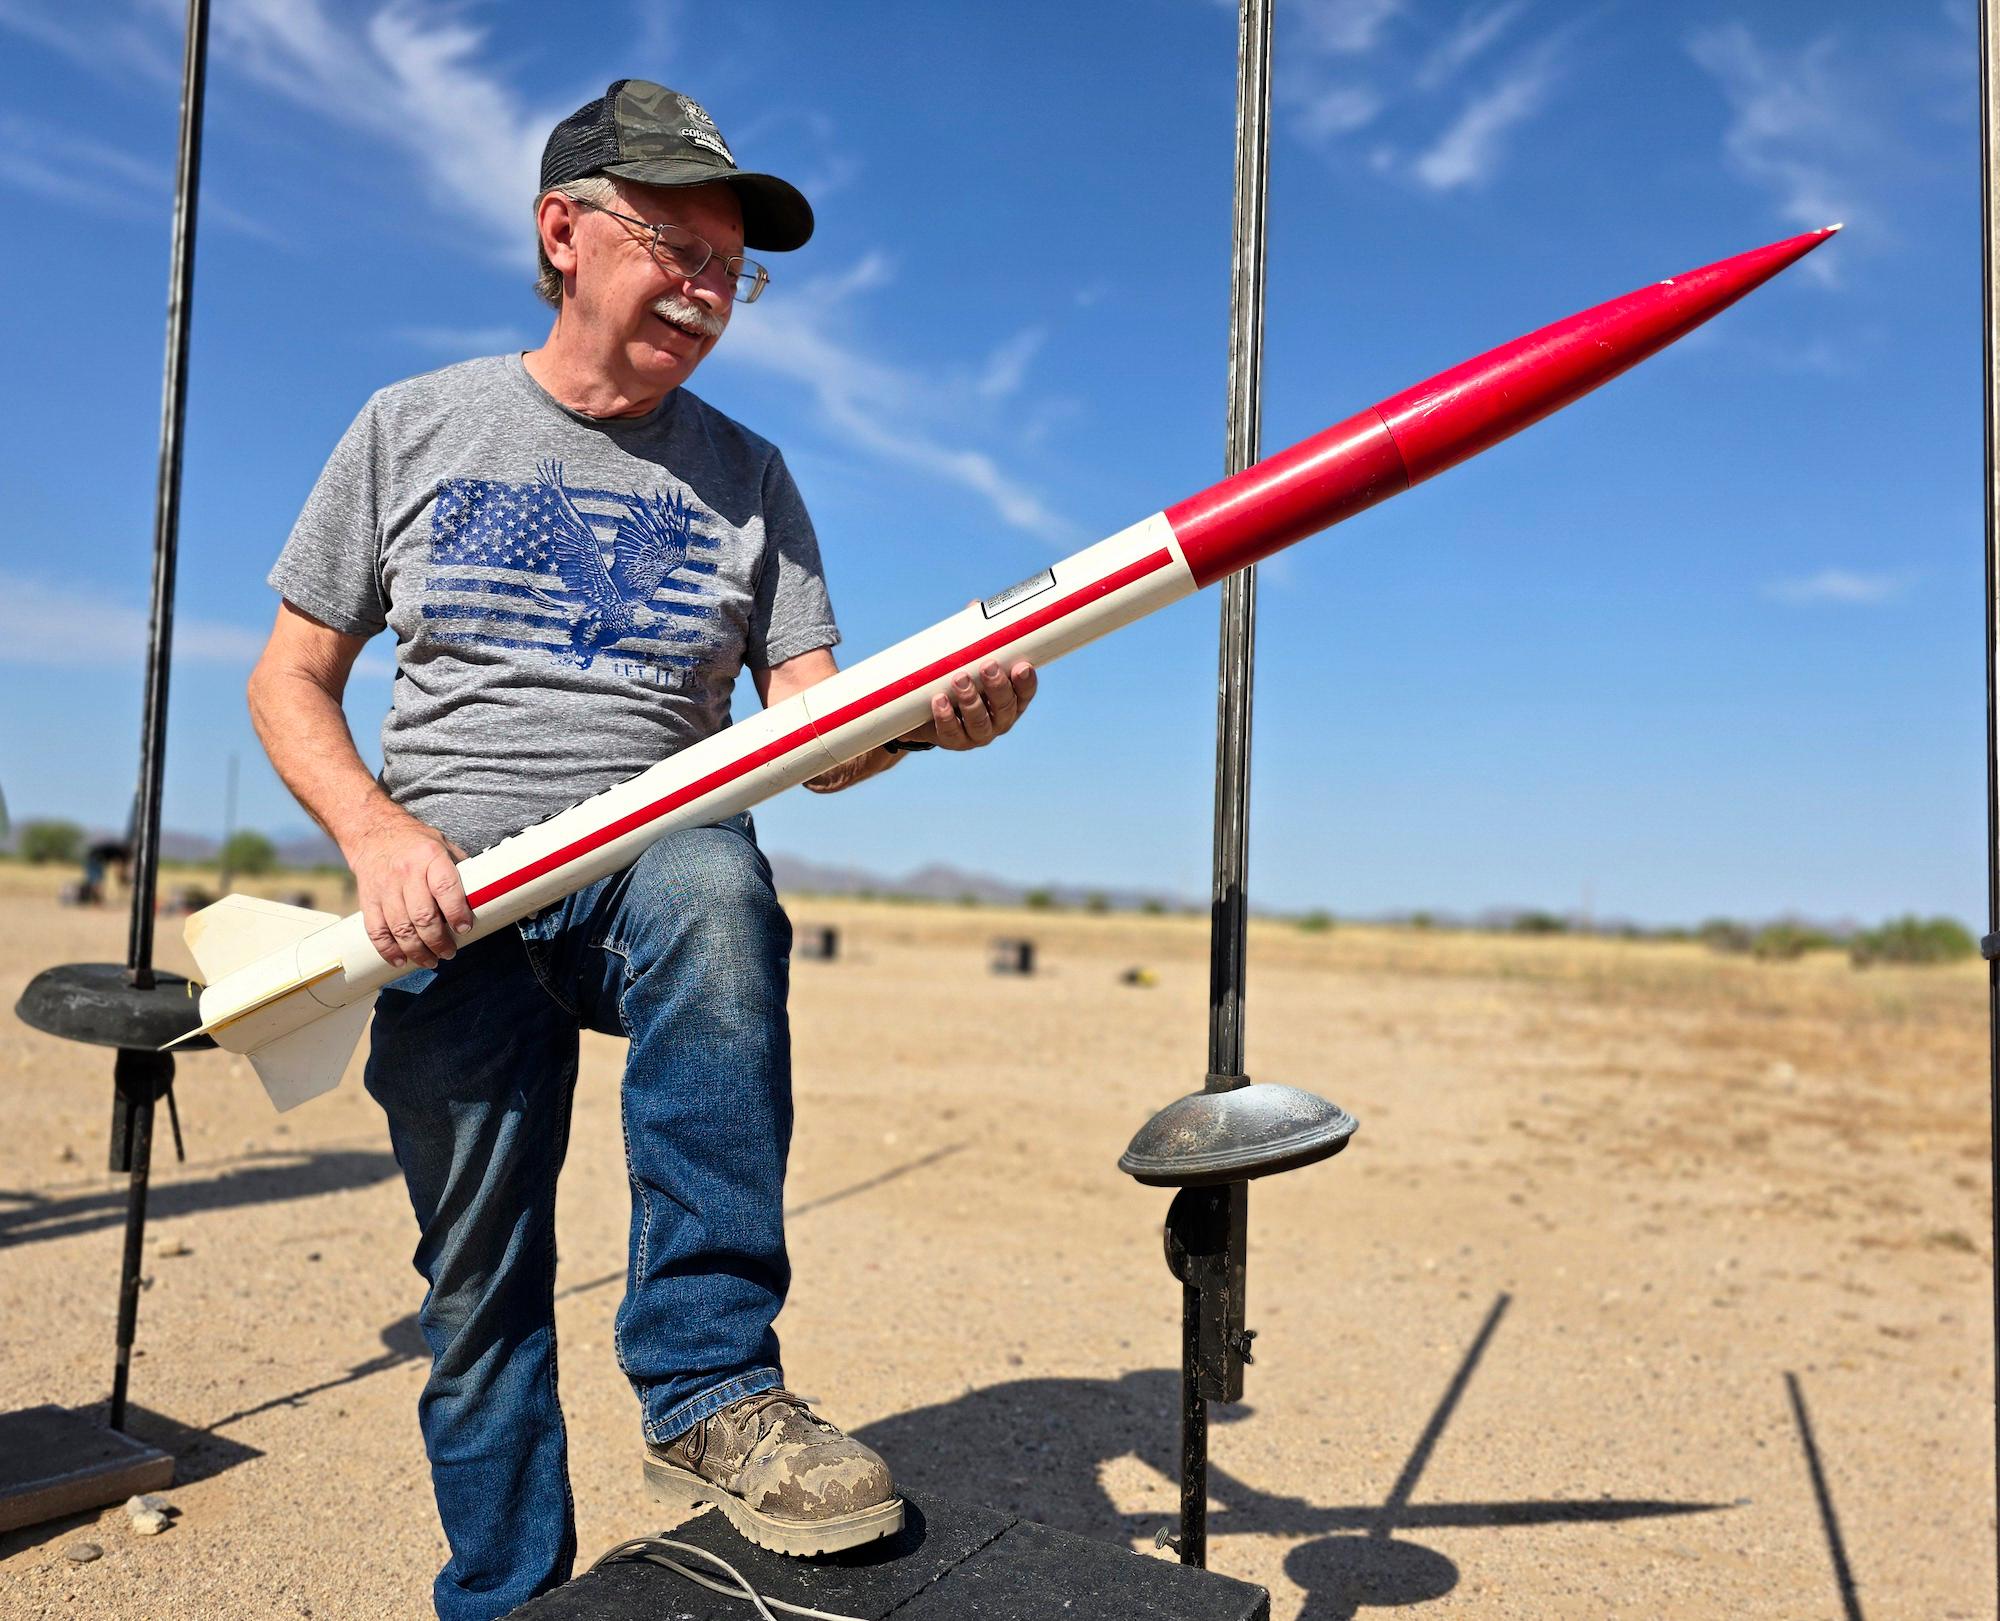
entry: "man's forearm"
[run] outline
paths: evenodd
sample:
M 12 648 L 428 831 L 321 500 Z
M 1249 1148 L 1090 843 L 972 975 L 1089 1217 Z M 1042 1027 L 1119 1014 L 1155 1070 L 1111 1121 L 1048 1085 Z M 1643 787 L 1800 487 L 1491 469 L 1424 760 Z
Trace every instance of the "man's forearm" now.
M 878 746 L 807 781 L 804 785 L 811 792 L 828 793 L 844 790 L 885 771 L 897 763 L 901 755 Z
M 294 672 L 260 672 L 251 683 L 249 694 L 252 722 L 271 762 L 294 797 L 345 852 L 360 833 L 385 818 L 404 815 L 385 794 L 358 755 L 340 703 L 309 676 Z

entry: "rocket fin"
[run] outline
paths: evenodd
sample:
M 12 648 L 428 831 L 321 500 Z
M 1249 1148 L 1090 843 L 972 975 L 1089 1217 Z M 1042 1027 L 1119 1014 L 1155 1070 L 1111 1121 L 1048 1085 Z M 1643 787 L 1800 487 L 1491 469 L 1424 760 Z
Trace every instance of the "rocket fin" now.
M 341 919 L 335 914 L 287 905 L 244 894 L 232 894 L 188 917 L 183 936 L 197 963 L 205 983 L 210 984 Z
M 368 1022 L 375 999 L 365 997 L 355 1003 L 336 1009 L 247 1055 L 277 1110 L 284 1112 L 337 1086 Z

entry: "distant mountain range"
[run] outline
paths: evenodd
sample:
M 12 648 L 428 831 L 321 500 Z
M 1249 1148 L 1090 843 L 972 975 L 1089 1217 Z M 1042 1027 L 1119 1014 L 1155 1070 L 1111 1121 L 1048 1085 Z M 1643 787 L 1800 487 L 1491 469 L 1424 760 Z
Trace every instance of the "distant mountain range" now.
M 1157 889 L 1124 889 L 1060 882 L 1025 884 L 940 863 L 927 864 L 898 877 L 773 851 L 770 858 L 778 888 L 789 894 L 893 898 L 1002 907 L 1036 904 L 1061 908 L 1115 911 L 1206 912 L 1208 901 Z M 1653 933 L 1646 927 L 1618 917 L 1549 914 L 1533 908 L 1496 907 L 1462 914 L 1390 911 L 1367 917 L 1347 915 L 1348 921 L 1501 931 L 1543 932 L 1532 925 L 1544 919 L 1569 932 L 1609 935 Z M 344 866 L 335 844 L 316 828 L 294 826 L 269 832 L 282 865 L 291 869 Z M 168 829 L 160 836 L 163 861 L 208 865 L 216 860 L 220 841 L 210 836 Z M 1850 917 L 1822 923 L 1788 916 L 1774 921 L 1796 923 L 1845 940 L 1862 926 Z M 1274 914 L 1312 917 L 1314 909 L 1294 907 Z M 115 833 L 92 829 L 90 839 L 117 837 Z M 1275 915 L 1252 902 L 1254 915 Z M 12 841 L 0 841 L 0 852 L 12 850 Z
M 1198 903 L 1163 890 L 1114 889 L 1069 883 L 1023 884 L 935 862 L 897 878 L 855 867 L 816 862 L 782 853 L 769 855 L 778 887 L 785 892 L 834 896 L 880 896 L 947 902 L 973 901 L 989 906 L 1020 906 L 1033 896 L 1059 908 L 1089 906 L 1122 911 L 1149 909 L 1180 911 L 1194 909 Z M 269 832 L 282 866 L 304 869 L 345 865 L 335 844 L 318 829 L 293 827 Z M 164 828 L 160 841 L 161 860 L 171 863 L 213 864 L 220 850 L 220 840 L 212 836 Z M 88 839 L 113 839 L 119 833 L 91 828 Z

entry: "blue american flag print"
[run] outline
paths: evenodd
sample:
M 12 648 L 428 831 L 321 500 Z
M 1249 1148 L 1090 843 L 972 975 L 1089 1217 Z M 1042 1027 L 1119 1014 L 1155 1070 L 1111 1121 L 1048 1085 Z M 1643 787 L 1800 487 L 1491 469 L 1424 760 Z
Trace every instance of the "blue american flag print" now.
M 535 652 L 584 669 L 602 660 L 618 673 L 668 686 L 698 664 L 718 610 L 713 585 L 720 543 L 703 511 L 682 488 L 671 484 L 657 492 L 625 492 L 569 486 L 559 462 L 541 462 L 534 481 L 521 483 L 465 478 L 443 479 L 436 489 L 422 611 L 433 641 Z

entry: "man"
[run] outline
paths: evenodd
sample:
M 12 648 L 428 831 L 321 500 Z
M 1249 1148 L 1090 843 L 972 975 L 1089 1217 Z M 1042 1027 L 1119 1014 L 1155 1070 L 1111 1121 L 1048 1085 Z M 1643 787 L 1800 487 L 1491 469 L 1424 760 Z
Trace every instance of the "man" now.
M 682 386 L 768 276 L 743 250 L 795 250 L 813 230 L 806 199 L 777 177 L 742 171 L 708 115 L 686 96 L 624 79 L 553 130 L 535 208 L 543 295 L 558 313 L 540 349 L 458 365 L 375 394 L 334 452 L 270 578 L 284 600 L 249 691 L 258 733 L 287 784 L 342 848 L 377 949 L 412 972 L 383 991 L 375 1012 L 366 1084 L 384 1108 L 421 1231 L 414 1262 L 430 1286 L 419 1318 L 434 1359 L 419 1413 L 451 1556 L 434 1586 L 440 1618 L 483 1621 L 566 1579 L 576 1549 L 553 1345 L 554 1191 L 566 1143 L 580 1026 L 630 1038 L 621 1104 L 632 1197 L 629 1286 L 616 1320 L 615 1351 L 641 1402 L 646 1481 L 663 1501 L 718 1503 L 753 1540 L 794 1555 L 831 1551 L 894 1532 L 903 1515 L 885 1464 L 783 1389 L 773 1324 L 789 1283 L 780 1205 L 791 1116 L 786 991 L 790 934 L 747 815 L 664 837 L 628 869 L 460 952 L 454 942 L 472 921 L 453 863 L 727 725 L 732 684 L 746 663 L 767 706 L 834 674 L 835 630 L 811 525 L 779 452 Z M 975 748 L 1010 728 L 1035 692 L 1026 661 L 954 680 L 921 729 L 807 785 L 837 791 L 882 771 L 902 748 Z M 356 756 L 339 700 L 363 642 L 386 627 L 396 631 L 398 668 L 379 784 Z

